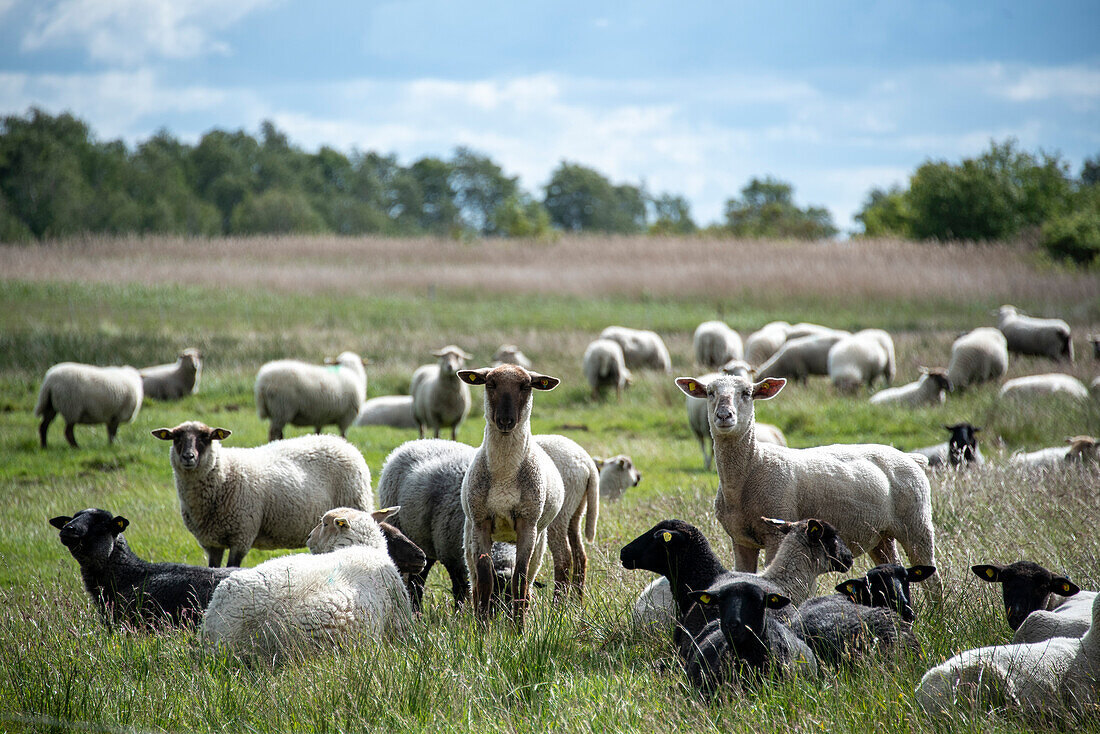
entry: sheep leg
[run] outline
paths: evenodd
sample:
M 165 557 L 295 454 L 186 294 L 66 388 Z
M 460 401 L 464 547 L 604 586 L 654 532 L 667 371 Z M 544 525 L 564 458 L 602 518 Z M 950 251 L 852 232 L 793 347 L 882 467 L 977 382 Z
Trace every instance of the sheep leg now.
M 706 438 L 698 437 L 698 439 L 704 460 L 704 470 L 709 472 L 712 462 L 712 453 L 708 453 Z M 710 451 L 713 452 L 713 446 Z
M 572 552 L 572 563 L 573 567 L 572 582 L 572 588 L 578 600 L 583 599 L 583 595 L 587 564 L 587 556 L 582 537 L 581 527 L 581 520 L 586 504 L 583 504 L 574 515 L 570 522 L 568 538 Z
M 39 428 L 40 443 L 42 448 L 47 448 L 47 433 L 50 425 L 58 413 L 48 404 L 44 410 L 42 418 Z
M 225 548 L 205 547 L 204 550 L 206 551 L 208 558 L 208 566 L 216 568 L 221 566 Z
M 434 438 L 438 439 L 439 437 L 440 439 L 440 434 L 441 430 L 439 426 L 434 427 Z
M 109 444 L 113 444 L 116 436 L 119 425 L 119 422 L 116 420 L 112 420 L 107 423 L 107 432 L 108 440 Z
M 572 573 L 572 552 L 568 530 L 562 527 L 556 521 L 548 528 L 547 535 L 554 566 L 554 601 L 558 602 L 567 597 L 570 580 Z
M 900 563 L 900 559 L 894 538 L 888 537 L 883 537 L 877 545 L 869 550 L 869 554 L 876 564 L 891 563 Z
M 243 561 L 249 550 L 246 546 L 245 548 L 230 548 L 227 564 L 228 567 L 239 567 Z
M 269 428 L 269 442 L 283 439 L 283 426 L 272 422 Z
M 511 588 L 513 596 L 513 619 L 518 629 L 522 630 L 525 616 L 529 603 L 528 574 L 537 539 L 537 529 L 534 522 L 528 518 L 516 516 L 513 521 L 517 537 L 516 548 L 516 564 L 511 583 Z
M 420 613 L 422 606 L 422 599 L 428 573 L 435 562 L 435 559 L 427 559 L 425 566 L 421 572 L 417 574 L 409 574 L 406 584 L 414 612 Z
M 450 564 L 444 563 L 450 577 L 455 609 L 456 613 L 462 607 L 469 595 L 469 577 L 466 567 L 464 563 Z
M 451 435 L 452 433 L 451 440 L 453 441 L 457 441 L 457 423 L 456 425 L 451 427 Z
M 751 546 L 734 545 L 734 556 L 735 570 L 751 573 L 756 573 L 759 553 L 759 549 Z
M 493 587 L 493 567 L 491 556 L 493 517 L 485 518 L 475 523 L 471 518 L 467 517 L 464 528 L 466 563 L 471 576 L 473 591 L 473 600 L 477 617 L 482 620 L 487 619 L 489 614 Z
M 74 432 L 75 424 L 67 422 L 64 433 L 66 439 L 70 446 L 74 448 L 79 448 L 75 438 Z
M 418 424 L 419 436 L 420 440 L 425 438 L 425 428 L 423 424 Z

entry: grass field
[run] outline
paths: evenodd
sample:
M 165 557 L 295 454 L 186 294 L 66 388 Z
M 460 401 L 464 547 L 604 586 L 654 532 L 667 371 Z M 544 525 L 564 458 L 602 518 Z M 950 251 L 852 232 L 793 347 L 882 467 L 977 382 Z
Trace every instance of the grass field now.
M 579 366 L 584 346 L 607 324 L 656 329 L 666 338 L 677 374 L 691 374 L 691 332 L 700 321 L 721 316 L 744 335 L 771 319 L 808 320 L 845 328 L 883 327 L 895 335 L 901 383 L 915 378 L 920 365 L 945 366 L 951 342 L 960 331 L 995 323 L 990 311 L 1003 303 L 1070 321 L 1080 357 L 1068 371 L 1087 382 L 1100 370 L 1082 336 L 1100 330 L 1100 279 L 1096 274 L 1051 268 L 1012 248 L 917 245 L 890 241 L 829 244 L 577 238 L 548 243 L 286 238 L 243 240 L 89 240 L 0 250 L 0 622 L 0 730 L 345 731 L 369 729 L 435 731 L 919 731 L 934 729 L 913 706 L 911 693 L 925 668 L 963 649 L 1010 639 L 998 588 L 984 585 L 967 570 L 972 563 L 1028 558 L 1065 573 L 1083 588 L 1100 589 L 1100 480 L 1094 471 L 1035 480 L 1002 466 L 1009 451 L 1058 444 L 1069 434 L 1100 434 L 1097 405 L 1056 404 L 1025 410 L 998 405 L 994 384 L 949 397 L 945 406 L 908 411 L 867 405 L 866 398 L 838 398 L 825 380 L 794 386 L 757 408 L 759 419 L 781 426 L 793 446 L 874 441 L 911 449 L 943 440 L 942 424 L 966 419 L 984 427 L 985 470 L 932 479 L 939 566 L 947 592 L 943 606 L 921 602 L 917 632 L 926 656 L 767 685 L 761 692 L 706 706 L 692 696 L 663 636 L 634 628 L 628 610 L 652 575 L 620 568 L 618 549 L 662 518 L 679 517 L 701 526 L 724 558 L 731 559 L 731 544 L 713 517 L 717 475 L 703 472 L 700 451 L 687 426 L 683 398 L 668 376 L 642 373 L 620 402 L 590 403 Z M 542 592 L 522 637 L 502 621 L 481 632 L 468 613 L 454 615 L 442 570 L 433 572 L 425 618 L 407 641 L 366 640 L 280 667 L 244 665 L 199 645 L 191 634 L 107 633 L 94 614 L 73 560 L 46 519 L 96 505 L 130 518 L 129 543 L 145 559 L 203 563 L 203 554 L 181 521 L 165 445 L 148 432 L 192 418 L 233 430 L 228 446 L 256 446 L 267 437 L 252 400 L 252 379 L 263 360 L 287 356 L 316 360 L 349 348 L 370 357 L 368 395 L 404 392 L 412 370 L 443 344 L 457 343 L 483 364 L 504 341 L 520 344 L 539 370 L 563 378 L 559 389 L 536 396 L 533 431 L 565 433 L 595 454 L 629 453 L 644 477 L 620 502 L 602 505 L 585 603 L 554 607 Z M 69 450 L 55 422 L 48 451 L 39 450 L 33 407 L 42 372 L 57 361 L 144 365 L 168 361 L 184 346 L 198 346 L 206 356 L 201 392 L 174 404 L 149 403 L 110 447 L 102 427 L 76 429 L 82 449 Z M 354 427 L 348 437 L 364 453 L 376 479 L 386 454 L 416 432 Z M 1027 727 L 1009 714 L 974 712 L 952 721 L 952 731 L 1017 731 Z M 1064 369 L 1044 359 L 1013 358 L 1009 377 Z M 477 446 L 484 426 L 479 404 L 458 437 Z M 252 551 L 245 566 L 283 553 Z M 861 557 L 853 576 L 870 565 Z

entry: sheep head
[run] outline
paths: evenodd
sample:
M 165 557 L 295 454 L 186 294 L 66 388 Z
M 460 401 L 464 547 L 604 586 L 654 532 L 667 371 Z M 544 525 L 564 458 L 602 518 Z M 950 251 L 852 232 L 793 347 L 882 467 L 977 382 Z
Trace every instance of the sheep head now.
M 770 399 L 779 393 L 787 382 L 782 378 L 767 378 L 755 383 L 744 377 L 722 376 L 707 381 L 697 377 L 680 377 L 675 381 L 680 390 L 691 397 L 708 400 L 708 416 L 713 436 L 742 436 L 749 430 L 754 422 L 754 401 Z

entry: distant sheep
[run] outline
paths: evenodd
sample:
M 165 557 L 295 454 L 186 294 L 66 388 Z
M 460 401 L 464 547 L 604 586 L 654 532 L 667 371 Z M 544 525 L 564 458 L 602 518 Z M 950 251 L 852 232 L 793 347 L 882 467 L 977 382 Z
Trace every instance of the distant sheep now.
M 617 326 L 610 326 L 601 331 L 600 339 L 609 339 L 618 343 L 622 348 L 626 366 L 631 369 L 652 369 L 667 372 L 671 372 L 671 362 L 667 348 L 659 335 L 653 331 L 639 330 Z
M 354 426 L 366 426 L 379 425 L 406 429 L 417 428 L 418 424 L 413 413 L 413 397 L 408 395 L 387 395 L 369 399 L 364 402 L 354 422 Z
M 532 365 L 531 360 L 521 351 L 519 347 L 513 344 L 504 344 L 499 347 L 493 357 L 493 367 L 498 366 L 501 364 L 515 364 L 529 370 Z
M 177 400 L 187 395 L 197 392 L 201 376 L 202 366 L 201 353 L 197 349 L 189 348 L 181 352 L 176 362 L 144 368 L 138 371 L 142 378 L 145 396 L 159 400 Z
M 433 430 L 435 438 L 439 438 L 441 429 L 450 427 L 452 440 L 457 440 L 457 430 L 468 414 L 471 405 L 468 387 L 458 378 L 457 373 L 471 357 L 458 346 L 450 345 L 431 353 L 440 360 L 436 364 L 421 365 L 411 377 L 410 391 L 413 399 L 413 413 L 419 428 L 420 438 L 424 438 L 427 430 Z
M 1094 465 L 1100 463 L 1100 443 L 1092 436 L 1074 436 L 1066 439 L 1069 447 L 1052 447 L 1026 453 L 1020 452 L 1014 453 L 1009 459 L 1009 463 L 1015 466 L 1029 469 L 1061 471 L 1075 466 Z
M 366 395 L 367 379 L 362 358 L 351 351 L 341 353 L 334 361 L 325 365 L 316 365 L 297 360 L 280 360 L 265 363 L 257 373 L 254 392 L 258 415 L 261 420 L 270 420 L 269 441 L 282 440 L 284 425 L 312 427 L 320 434 L 325 425 L 337 425 L 341 436 L 346 436 L 347 429 L 356 419 Z
M 1055 636 L 1081 637 L 1087 630 L 1091 620 L 1091 606 L 1097 592 L 1081 592 L 1077 585 L 1064 576 L 1056 575 L 1040 565 L 1030 561 L 1017 561 L 1008 565 L 982 564 L 972 566 L 973 573 L 985 582 L 1001 584 L 1006 616 L 1010 628 L 1016 633 L 1013 638 L 1014 643 L 1038 642 Z
M 846 335 L 850 332 L 835 329 L 822 325 L 809 322 L 800 322 L 790 327 L 787 333 L 787 339 L 788 341 L 809 336 L 830 335 Z
M 828 356 L 833 346 L 843 338 L 850 335 L 848 332 L 836 332 L 832 330 L 828 333 L 801 337 L 787 340 L 777 352 L 756 370 L 756 377 L 760 379 L 769 378 L 790 378 L 804 383 L 809 375 L 828 375 Z
M 1084 402 L 1089 400 L 1089 389 L 1079 380 L 1071 375 L 1059 373 L 1050 373 L 1025 376 L 1005 381 L 1000 391 L 1000 399 L 1024 401 L 1034 401 L 1055 396 L 1063 396 Z
M 706 369 L 717 369 L 731 360 L 736 359 L 742 359 L 744 351 L 742 341 L 739 335 L 723 321 L 708 321 L 700 324 L 696 329 L 693 336 L 693 346 L 696 363 Z
M 642 477 L 629 456 L 621 454 L 605 458 L 592 457 L 600 471 L 599 488 L 601 498 L 616 500 L 620 498 L 629 487 L 636 486 L 640 483 Z
M 864 385 L 871 387 L 875 381 L 881 377 L 888 386 L 896 375 L 894 343 L 887 331 L 879 329 L 864 329 L 840 340 L 829 351 L 827 357 L 827 368 L 830 379 L 836 388 L 842 392 L 853 393 Z
M 982 429 L 967 422 L 961 422 L 956 424 L 943 426 L 950 434 L 948 441 L 940 444 L 915 450 L 913 453 L 919 454 L 927 458 L 929 469 L 935 469 L 946 466 L 954 467 L 984 464 L 984 458 L 980 451 L 976 435 Z
M 773 321 L 750 335 L 744 342 L 744 359 L 751 365 L 755 367 L 762 365 L 787 341 L 791 326 L 787 321 Z
M 74 426 L 106 424 L 109 443 L 113 443 L 120 424 L 130 422 L 138 416 L 143 398 L 142 378 L 134 367 L 101 367 L 79 363 L 65 362 L 53 366 L 45 373 L 33 414 L 40 417 L 39 434 L 41 447 L 46 449 L 48 427 L 59 413 L 66 422 L 64 435 L 71 447 L 78 448 L 74 433 Z
M 615 387 L 616 397 L 620 399 L 622 390 L 631 384 L 633 378 L 626 364 L 622 348 L 617 341 L 601 338 L 590 343 L 584 353 L 582 364 L 584 374 L 591 390 L 593 400 L 599 399 L 601 388 Z
M 962 390 L 972 385 L 1001 378 L 1006 372 L 1008 363 L 1007 343 L 1003 334 L 997 329 L 981 327 L 961 336 L 954 341 L 947 371 L 949 380 L 956 390 Z
M 935 369 L 931 370 L 921 367 L 921 375 L 918 380 L 898 387 L 887 388 L 873 394 L 870 398 L 870 404 L 891 404 L 915 407 L 943 404 L 946 398 L 946 393 L 954 389 L 946 370 Z
M 1019 354 L 1044 356 L 1056 360 L 1075 361 L 1070 327 L 1063 319 L 1035 318 L 1023 315 L 1012 305 L 1003 305 L 998 311 L 998 328 L 1006 337 L 1008 350 Z

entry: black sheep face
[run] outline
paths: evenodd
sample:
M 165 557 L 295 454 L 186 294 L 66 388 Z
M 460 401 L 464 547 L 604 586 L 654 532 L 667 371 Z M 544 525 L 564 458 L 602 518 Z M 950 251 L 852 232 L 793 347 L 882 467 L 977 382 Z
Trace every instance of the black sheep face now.
M 741 653 L 765 647 L 766 609 L 780 609 L 789 604 L 790 598 L 778 594 L 768 592 L 759 585 L 750 581 L 735 581 L 717 585 L 705 591 L 690 593 L 692 600 L 703 606 L 717 607 L 721 628 L 728 643 Z
M 984 564 L 972 566 L 972 571 L 981 579 L 990 583 L 1001 583 L 1007 619 L 1011 630 L 1017 630 L 1031 612 L 1045 608 L 1050 594 L 1057 594 L 1063 596 L 1071 596 L 1079 592 L 1079 588 L 1066 577 L 1056 576 L 1038 564 L 1028 561 L 1018 561 L 1005 566 L 994 564 Z
M 403 574 L 418 574 L 423 571 L 426 564 L 426 554 L 395 526 L 385 522 L 379 522 L 379 526 L 387 545 L 387 551 L 399 572 Z
M 923 581 L 935 573 L 935 566 L 916 566 L 905 568 L 898 564 L 881 564 L 869 570 L 864 578 L 852 579 L 837 585 L 836 590 L 848 596 L 853 602 L 871 607 L 886 607 L 894 610 L 906 621 L 913 621 L 915 616 L 911 600 L 910 583 Z
M 624 568 L 647 570 L 667 576 L 677 571 L 679 556 L 702 537 L 698 529 L 686 522 L 676 519 L 670 519 L 659 523 L 622 548 L 619 557 Z
M 50 524 L 59 529 L 60 542 L 68 548 L 75 559 L 82 564 L 105 565 L 113 552 L 119 535 L 125 530 L 129 523 L 126 518 L 113 516 L 111 512 L 101 509 L 87 509 L 79 512 L 74 516 L 58 516 L 49 520 Z
M 944 428 L 951 433 L 948 444 L 949 452 L 949 460 L 952 465 L 975 462 L 978 445 L 976 434 L 982 430 L 968 423 L 964 422 L 952 425 L 945 425 Z

